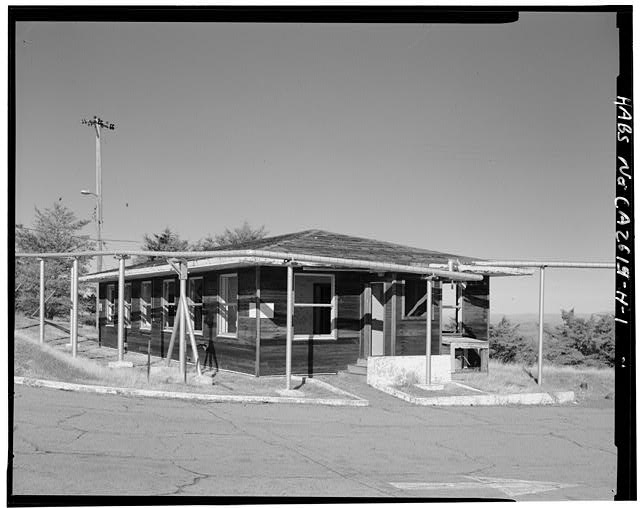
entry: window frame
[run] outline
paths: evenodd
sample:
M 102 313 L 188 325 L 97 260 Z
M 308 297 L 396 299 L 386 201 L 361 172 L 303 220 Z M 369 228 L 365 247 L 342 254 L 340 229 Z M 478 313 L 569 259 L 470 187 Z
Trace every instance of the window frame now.
M 163 279 L 162 283 L 162 331 L 167 332 L 172 332 L 174 327 L 167 327 L 166 324 L 168 322 L 169 310 L 170 305 L 175 309 L 173 316 L 175 325 L 175 320 L 177 312 L 177 305 L 176 301 L 178 298 L 176 284 L 177 280 L 172 278 L 173 279 Z M 174 299 L 173 303 L 168 303 L 168 300 L 166 298 L 167 291 L 165 289 L 170 283 L 174 285 Z
M 192 328 L 194 332 L 194 335 L 203 335 L 204 325 L 205 320 L 203 303 L 204 301 L 204 276 L 197 276 L 195 277 L 188 278 L 187 285 L 187 301 L 189 313 L 189 317 L 191 320 Z M 192 291 L 194 282 L 194 281 L 200 280 L 202 285 L 201 295 L 201 299 L 200 303 L 193 303 L 192 296 Z M 201 313 L 200 330 L 195 329 L 195 322 L 193 309 L 196 307 L 201 307 Z
M 330 322 L 331 332 L 328 334 L 315 335 L 311 334 L 296 334 L 294 325 L 294 332 L 293 341 L 300 341 L 318 340 L 323 341 L 337 341 L 337 299 L 335 291 L 335 274 L 330 273 L 304 272 L 294 273 L 293 296 L 293 312 L 295 317 L 295 310 L 297 307 L 302 308 L 330 308 Z M 295 288 L 296 286 L 295 282 L 297 277 L 306 277 L 329 278 L 331 286 L 331 294 L 330 303 L 296 303 L 295 297 L 296 293 Z
M 218 291 L 217 298 L 218 302 L 217 317 L 217 324 L 216 335 L 222 337 L 237 338 L 238 334 L 238 323 L 239 319 L 238 306 L 238 273 L 227 273 L 225 274 L 220 274 L 218 280 Z M 231 278 L 236 278 L 236 297 L 235 302 L 229 304 L 226 300 L 227 296 L 222 294 L 223 282 L 222 284 L 223 279 L 229 279 Z M 221 311 L 223 306 L 227 307 L 231 306 L 236 308 L 236 332 L 228 332 L 228 324 L 227 320 Z M 226 288 L 228 288 L 228 283 L 226 283 Z M 225 331 L 222 331 L 224 327 Z M 228 316 L 228 311 L 226 313 Z
M 425 313 L 421 315 L 406 316 L 407 309 L 406 308 L 407 287 L 406 283 L 409 281 L 424 282 L 425 286 L 425 296 L 426 294 L 426 280 L 420 279 L 403 279 L 401 282 L 403 286 L 402 296 L 401 301 L 401 320 L 426 320 L 426 301 L 424 302 L 425 306 Z M 433 289 L 435 289 L 435 282 L 432 288 L 432 307 L 431 311 L 432 321 L 435 321 L 435 317 L 438 306 L 438 304 L 433 296 Z
M 141 282 L 139 302 L 140 312 L 140 321 L 139 330 L 151 330 L 152 325 L 151 314 L 153 294 L 153 282 L 149 280 L 145 280 Z M 143 297 L 145 284 L 149 287 L 149 300 L 147 304 L 146 301 Z
M 111 327 L 115 326 L 117 313 L 116 315 L 116 284 L 106 284 L 106 296 L 105 319 L 105 325 Z

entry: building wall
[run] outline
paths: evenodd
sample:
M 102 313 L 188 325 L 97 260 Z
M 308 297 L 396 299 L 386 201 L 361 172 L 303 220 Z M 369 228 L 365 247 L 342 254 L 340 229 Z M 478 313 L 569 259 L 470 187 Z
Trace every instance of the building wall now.
M 404 318 L 403 313 L 404 285 L 399 280 L 395 285 L 395 289 L 397 297 L 396 314 L 396 319 L 397 325 L 395 355 L 401 356 L 408 355 L 424 355 L 426 351 L 426 317 L 416 317 Z M 431 354 L 436 355 L 441 354 L 442 345 L 441 334 L 441 290 L 440 283 L 434 283 L 432 291 L 432 297 L 434 305 L 432 316 L 431 345 Z
M 361 327 L 360 298 L 362 287 L 361 275 L 356 272 L 335 272 L 335 292 L 337 300 L 336 323 L 338 331 L 336 340 L 322 339 L 294 340 L 292 347 L 292 373 L 305 375 L 334 372 L 345 369 L 348 364 L 357 361 Z M 274 318 L 262 318 L 261 323 L 260 354 L 260 375 L 274 375 L 285 374 L 286 366 L 286 268 L 270 267 L 261 267 L 261 302 L 274 304 Z M 303 273 L 297 270 L 293 273 Z
M 255 320 L 249 318 L 249 308 L 248 295 L 255 294 L 255 268 L 245 268 L 231 271 L 193 273 L 194 277 L 203 276 L 203 331 L 195 334 L 200 361 L 219 368 L 249 373 L 253 373 L 255 368 Z M 131 280 L 132 286 L 132 322 L 130 328 L 125 328 L 126 351 L 146 353 L 150 338 L 151 354 L 163 357 L 167 356 L 171 336 L 171 332 L 162 330 L 162 294 L 163 280 L 175 279 L 176 291 L 179 292 L 179 281 L 177 277 L 160 277 Z M 237 337 L 217 337 L 218 276 L 223 273 L 238 273 L 238 330 Z M 117 320 L 111 325 L 106 325 L 106 283 L 100 283 L 101 308 L 100 331 L 102 345 L 117 348 Z M 142 281 L 152 280 L 151 330 L 140 329 L 140 314 L 139 299 Z M 177 361 L 179 352 L 177 339 L 171 357 Z M 187 339 L 187 361 L 192 361 L 191 345 Z M 117 281 L 115 285 L 117 299 Z
M 220 368 L 254 374 L 256 370 L 256 317 L 250 317 L 250 305 L 255 302 L 256 286 L 256 271 L 255 266 L 241 269 L 191 274 L 203 277 L 203 332 L 195 335 L 201 361 L 205 362 L 205 348 L 209 348 L 207 360 Z M 293 346 L 292 367 L 293 372 L 303 374 L 337 371 L 356 361 L 360 335 L 360 297 L 362 285 L 360 273 L 335 272 L 335 285 L 337 308 L 335 324 L 338 328 L 337 340 L 307 340 L 295 341 Z M 132 280 L 132 328 L 125 328 L 125 340 L 127 351 L 146 353 L 150 337 L 152 354 L 167 357 L 171 333 L 162 330 L 162 290 L 163 280 L 174 279 L 178 291 L 179 285 L 178 277 L 159 277 L 155 278 Z M 286 342 L 286 269 L 277 267 L 260 267 L 261 302 L 274 304 L 274 318 L 261 318 L 260 375 L 285 374 Z M 238 273 L 238 326 L 237 337 L 217 336 L 218 290 L 219 276 L 223 273 Z M 142 280 L 152 280 L 152 327 L 150 331 L 140 329 L 139 299 Z M 102 283 L 99 288 L 102 304 L 100 333 L 103 345 L 117 348 L 117 319 L 113 325 L 106 326 L 106 284 Z M 178 359 L 178 345 L 176 341 L 172 357 Z M 192 354 L 189 346 L 187 353 L 190 362 Z
M 273 316 L 260 319 L 260 363 L 256 370 L 256 318 L 250 316 L 250 309 L 256 298 L 256 267 L 229 270 L 191 274 L 203 277 L 203 332 L 196 335 L 201 361 L 225 369 L 261 375 L 280 375 L 285 373 L 286 349 L 286 268 L 263 266 L 260 271 L 261 303 L 273 304 Z M 343 370 L 365 352 L 367 314 L 364 307 L 364 289 L 368 282 L 384 282 L 385 344 L 385 355 L 421 355 L 425 353 L 426 322 L 424 317 L 403 318 L 404 286 L 401 275 L 382 277 L 364 272 L 317 272 L 334 274 L 335 279 L 337 339 L 294 340 L 292 351 L 292 373 L 308 375 Z M 151 339 L 151 353 L 166 358 L 171 332 L 161 330 L 162 318 L 162 281 L 173 277 L 179 289 L 177 276 L 132 280 L 132 327 L 125 329 L 126 350 L 146 353 L 149 339 Z M 463 291 L 462 314 L 466 334 L 475 338 L 488 339 L 489 302 L 489 283 L 486 277 L 482 282 L 469 282 Z M 238 273 L 238 337 L 217 336 L 218 292 L 219 276 L 223 273 Z M 437 282 L 433 287 L 432 355 L 441 354 L 441 288 Z M 141 330 L 139 299 L 142 280 L 152 280 L 151 331 Z M 106 326 L 106 283 L 100 283 L 101 311 L 100 335 L 104 346 L 117 347 L 117 325 Z M 178 359 L 178 346 L 176 342 L 172 358 Z M 187 354 L 190 361 L 192 354 L 189 346 Z
M 467 287 L 462 289 L 462 315 L 463 331 L 465 335 L 476 339 L 489 340 L 489 326 L 490 316 L 489 311 L 490 277 L 484 277 L 483 281 L 474 281 L 465 283 Z

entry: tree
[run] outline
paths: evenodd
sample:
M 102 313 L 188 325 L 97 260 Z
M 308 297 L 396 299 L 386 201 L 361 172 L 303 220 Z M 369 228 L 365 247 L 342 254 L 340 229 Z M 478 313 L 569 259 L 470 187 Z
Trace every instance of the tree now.
M 142 249 L 148 251 L 186 251 L 191 249 L 187 240 L 181 240 L 178 233 L 172 231 L 169 227 L 165 227 L 165 229 L 158 234 L 144 234 Z M 158 258 L 155 256 L 147 256 L 140 259 L 141 261 L 146 260 L 154 260 Z
M 501 361 L 505 363 L 522 362 L 530 365 L 535 359 L 535 353 L 532 344 L 519 331 L 520 324 L 512 324 L 504 315 L 500 322 L 496 325 L 490 325 L 489 336 L 490 357 Z
M 52 207 L 41 211 L 36 206 L 34 220 L 31 228 L 18 224 L 15 229 L 15 252 L 68 252 L 94 250 L 88 236 L 78 234 L 91 221 L 77 218 L 73 211 L 56 201 Z M 46 302 L 46 315 L 49 319 L 55 316 L 67 316 L 71 305 L 70 296 L 70 271 L 73 263 L 72 259 L 60 258 L 46 258 L 45 263 L 45 296 L 54 295 Z M 16 282 L 15 309 L 30 314 L 39 310 L 39 263 L 34 258 L 16 258 L 15 267 Z M 90 258 L 78 258 L 79 276 L 87 272 Z
M 558 364 L 565 365 L 614 366 L 615 354 L 614 323 L 612 315 L 593 316 L 588 319 L 576 317 L 573 308 L 569 311 L 561 310 L 562 322 L 551 335 L 545 356 L 551 361 Z
M 233 229 L 225 228 L 224 232 L 214 237 L 210 235 L 199 241 L 193 246 L 193 250 L 201 251 L 210 250 L 221 247 L 232 247 L 240 245 L 247 242 L 264 238 L 268 233 L 264 225 L 257 228 L 252 227 L 246 220 L 242 225 Z

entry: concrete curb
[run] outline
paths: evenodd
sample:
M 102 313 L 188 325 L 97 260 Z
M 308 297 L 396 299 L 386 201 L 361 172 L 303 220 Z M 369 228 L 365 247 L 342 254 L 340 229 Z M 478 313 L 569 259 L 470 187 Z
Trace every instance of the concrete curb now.
M 495 394 L 452 396 L 422 397 L 416 397 L 407 393 L 389 386 L 383 385 L 370 385 L 374 388 L 412 404 L 426 406 L 492 406 L 515 405 L 540 405 L 559 404 L 571 402 L 575 401 L 575 395 L 573 391 L 547 393 L 543 392 L 531 393 Z
M 334 386 L 324 381 L 312 378 L 307 378 L 306 381 L 307 382 L 321 386 L 329 391 L 346 397 L 351 398 L 358 400 L 367 402 L 368 406 L 368 401 L 358 396 L 340 388 Z
M 29 378 L 21 377 L 14 377 L 14 384 L 35 387 L 51 388 L 60 390 L 99 394 L 120 395 L 164 399 L 171 399 L 220 403 L 256 403 L 297 404 L 316 405 L 361 407 L 370 405 L 367 400 L 357 398 L 353 400 L 345 399 L 324 399 L 285 397 L 229 395 L 201 394 L 185 392 L 175 392 L 128 388 L 78 384 Z

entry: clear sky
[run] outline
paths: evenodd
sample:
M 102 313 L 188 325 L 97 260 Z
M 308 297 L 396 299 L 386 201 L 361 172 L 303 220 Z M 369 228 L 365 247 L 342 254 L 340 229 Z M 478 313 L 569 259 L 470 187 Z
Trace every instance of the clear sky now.
M 315 228 L 490 259 L 534 259 L 584 261 L 614 261 L 615 96 L 618 65 L 618 36 L 613 13 L 523 13 L 517 23 L 498 25 L 457 25 L 85 23 L 19 23 L 16 32 L 16 221 L 31 224 L 34 207 L 46 208 L 60 199 L 80 216 L 90 218 L 95 201 L 79 194 L 81 189 L 95 190 L 95 145 L 93 131 L 79 121 L 97 115 L 117 125 L 102 136 L 104 238 L 131 242 L 107 241 L 107 248 L 138 248 L 144 233 L 158 232 L 167 225 L 191 242 L 247 221 L 277 234 Z M 546 312 L 574 307 L 579 314 L 613 310 L 614 270 L 546 270 Z M 492 313 L 537 313 L 537 275 L 528 278 L 492 279 Z M 85 231 L 95 237 L 93 221 Z

